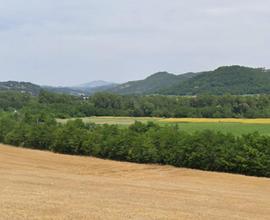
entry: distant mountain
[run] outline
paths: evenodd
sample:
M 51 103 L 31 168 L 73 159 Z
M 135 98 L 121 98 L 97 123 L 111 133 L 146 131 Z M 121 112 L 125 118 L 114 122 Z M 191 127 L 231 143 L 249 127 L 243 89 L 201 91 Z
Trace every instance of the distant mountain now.
M 72 95 L 79 96 L 85 96 L 89 94 L 87 92 L 83 90 L 78 88 L 79 89 L 68 87 L 58 87 L 46 86 L 42 86 L 42 90 L 43 89 L 47 91 L 56 93 Z
M 228 93 L 237 95 L 256 94 L 270 94 L 270 71 L 263 68 L 253 68 L 238 66 L 224 66 L 226 67 L 221 67 L 213 71 L 204 72 L 200 73 L 189 79 L 172 86 L 165 89 L 160 89 L 159 93 L 163 94 L 174 95 L 190 95 L 207 94 L 211 94 L 220 95 Z
M 98 81 L 91 83 L 85 84 L 84 88 L 82 84 L 81 87 L 61 87 L 45 86 L 41 86 L 28 82 L 9 81 L 5 82 L 0 82 L 0 91 L 15 91 L 23 93 L 28 93 L 32 95 L 36 96 L 41 92 L 39 91 L 44 90 L 56 93 L 73 95 L 78 96 L 87 96 L 92 94 L 96 92 L 103 91 L 114 87 L 116 84 L 109 83 L 102 81 Z
M 164 89 L 168 87 L 176 85 L 182 81 L 186 80 L 194 76 L 194 74 L 192 73 L 185 74 L 179 75 L 178 76 L 167 72 L 159 72 L 150 76 L 143 80 L 133 81 L 118 85 L 107 91 L 120 94 L 152 94 L 157 93 L 162 89 Z
M 28 93 L 34 95 L 38 95 L 41 89 L 41 87 L 37 85 L 33 84 L 29 82 L 22 82 L 12 81 L 8 81 L 6 82 L 0 82 L 0 91 L 15 91 L 23 93 Z
M 126 95 L 131 94 L 153 94 L 176 95 L 187 95 L 191 96 L 195 95 L 206 94 L 222 95 L 227 93 L 237 95 L 262 94 L 270 94 L 270 71 L 263 68 L 252 68 L 240 66 L 223 66 L 225 67 L 220 67 L 213 71 L 200 72 L 196 73 L 188 73 L 177 75 L 166 72 L 159 72 L 152 75 L 143 80 L 131 81 L 120 85 L 101 81 L 97 81 L 84 84 L 74 87 L 59 87 L 41 86 L 26 82 L 15 82 L 17 81 L 0 82 L 0 91 L 17 91 L 23 93 L 29 93 L 33 95 L 38 95 L 41 90 L 44 89 L 48 91 L 79 96 L 87 96 L 95 93 L 104 91 L 109 92 Z
M 88 83 L 81 84 L 77 86 L 73 86 L 73 88 L 91 88 L 104 87 L 112 85 L 115 85 L 115 83 L 103 81 L 101 80 L 97 81 L 93 81 Z
M 87 96 L 92 94 L 96 92 L 102 91 L 113 88 L 113 87 L 118 84 L 99 80 L 101 81 L 95 81 L 70 87 L 57 87 L 45 86 L 42 88 L 51 92 L 66 94 L 78 96 Z
M 102 81 L 95 81 L 91 82 L 83 84 L 77 86 L 71 87 L 69 88 L 75 90 L 80 91 L 88 95 L 90 95 L 94 93 L 99 92 L 105 91 L 113 88 L 117 86 L 118 84 L 110 82 Z
M 119 85 L 117 84 L 108 84 L 108 85 L 96 87 L 90 88 L 82 88 L 82 92 L 83 91 L 88 94 L 91 95 L 98 92 L 102 92 L 110 90 L 116 87 L 117 86 Z

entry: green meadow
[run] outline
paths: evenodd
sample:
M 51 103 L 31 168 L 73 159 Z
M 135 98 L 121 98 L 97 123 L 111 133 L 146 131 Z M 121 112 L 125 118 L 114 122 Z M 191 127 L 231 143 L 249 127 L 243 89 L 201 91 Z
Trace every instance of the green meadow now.
M 87 117 L 85 118 L 80 118 L 86 123 L 107 124 L 114 125 L 112 124 L 119 125 L 125 127 L 129 126 L 137 121 L 144 123 L 150 122 L 154 122 L 159 124 L 163 126 L 177 125 L 179 129 L 188 132 L 192 132 L 204 130 L 213 130 L 226 133 L 232 133 L 236 135 L 246 134 L 250 133 L 257 132 L 264 135 L 270 135 L 270 124 L 256 124 L 224 122 L 166 122 L 163 118 L 147 117 Z M 65 123 L 69 120 L 73 120 L 77 118 L 73 118 L 71 119 L 57 119 L 58 122 Z

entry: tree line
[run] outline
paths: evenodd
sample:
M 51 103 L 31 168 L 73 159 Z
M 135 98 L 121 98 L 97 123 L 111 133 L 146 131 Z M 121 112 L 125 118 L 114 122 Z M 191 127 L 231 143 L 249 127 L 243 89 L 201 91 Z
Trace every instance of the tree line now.
M 8 144 L 30 148 L 46 150 L 67 154 L 91 156 L 122 161 L 127 161 L 141 163 L 151 163 L 172 165 L 178 167 L 194 168 L 203 170 L 236 173 L 248 175 L 270 177 L 270 137 L 261 135 L 256 133 L 239 136 L 235 136 L 232 134 L 226 134 L 208 130 L 192 133 L 188 133 L 180 129 L 175 125 L 169 125 L 164 127 L 154 123 L 149 123 L 145 124 L 138 122 L 126 128 L 120 127 L 116 125 L 98 125 L 90 123 L 84 123 L 80 120 L 69 121 L 65 124 L 61 124 L 56 122 L 54 115 L 45 111 L 37 111 L 33 110 L 21 112 L 2 112 L 0 115 L 0 142 Z
M 100 116 L 122 116 L 145 117 L 149 116 L 160 117 L 177 117 L 232 118 L 265 118 L 270 117 L 270 95 L 242 96 L 225 95 L 221 96 L 205 95 L 192 97 L 176 96 L 166 96 L 156 95 L 142 96 L 130 95 L 126 96 L 107 93 L 98 93 L 89 97 L 79 97 L 68 95 L 64 95 L 41 91 L 39 96 L 35 97 L 30 95 L 13 92 L 0 92 L 0 111 L 9 111 L 35 109 L 40 111 L 44 110 L 59 118 L 79 117 Z

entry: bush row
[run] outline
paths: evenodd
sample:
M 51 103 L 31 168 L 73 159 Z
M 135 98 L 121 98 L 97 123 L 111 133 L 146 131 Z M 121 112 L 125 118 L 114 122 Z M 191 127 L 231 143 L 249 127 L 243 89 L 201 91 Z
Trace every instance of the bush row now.
M 70 121 L 65 124 L 58 124 L 51 116 L 46 113 L 29 114 L 9 113 L 2 113 L 0 120 L 0 142 L 17 146 L 54 151 L 59 153 L 91 156 L 122 161 L 127 161 L 141 163 L 149 163 L 166 164 L 180 167 L 193 168 L 211 171 L 218 171 L 243 174 L 248 175 L 270 177 L 270 137 L 261 135 L 256 133 L 240 136 L 236 136 L 207 130 L 193 133 L 187 133 L 176 126 L 171 126 L 162 127 L 153 123 L 144 124 L 137 122 L 126 129 L 115 125 L 107 125 L 85 124 L 80 120 Z

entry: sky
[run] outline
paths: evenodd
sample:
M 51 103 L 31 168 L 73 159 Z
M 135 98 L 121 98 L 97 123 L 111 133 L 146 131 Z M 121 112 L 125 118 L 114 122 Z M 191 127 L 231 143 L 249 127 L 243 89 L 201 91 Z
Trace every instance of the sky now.
M 254 67 L 263 67 L 270 68 L 270 0 L 264 0 L 124 0 L 0 0 L 0 81 L 12 80 L 29 81 L 43 85 L 55 85 L 62 86 L 75 85 L 96 80 L 104 80 L 114 82 L 123 82 L 144 78 L 157 71 L 166 71 L 177 74 L 215 69 L 220 66 L 237 64 Z

